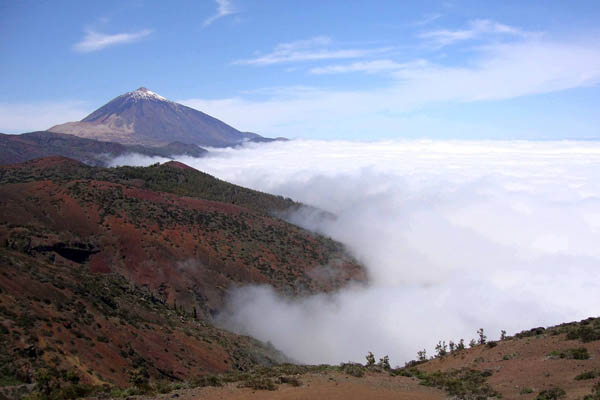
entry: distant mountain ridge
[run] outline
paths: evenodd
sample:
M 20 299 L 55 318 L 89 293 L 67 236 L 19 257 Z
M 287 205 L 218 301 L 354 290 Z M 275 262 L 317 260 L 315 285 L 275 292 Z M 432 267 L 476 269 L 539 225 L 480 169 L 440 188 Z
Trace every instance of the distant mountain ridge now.
M 193 144 L 200 146 L 225 147 L 238 145 L 247 141 L 266 142 L 276 140 L 263 137 L 254 133 L 240 131 L 213 117 L 202 112 L 166 99 L 144 87 L 137 90 L 120 95 L 78 122 L 69 122 L 51 127 L 49 131 L 53 132 L 70 134 L 85 138 L 115 142 L 130 145 L 161 146 L 174 142 Z
M 72 158 L 93 166 L 107 166 L 112 158 L 133 153 L 149 156 L 157 156 L 169 158 L 180 155 L 185 155 L 193 157 L 201 157 L 209 153 L 204 149 L 196 145 L 174 142 L 158 147 L 152 147 L 140 145 L 126 145 L 118 143 L 83 138 L 72 135 L 45 131 L 40 131 L 16 135 L 0 134 L 0 165 L 18 163 L 46 156 L 62 156 Z

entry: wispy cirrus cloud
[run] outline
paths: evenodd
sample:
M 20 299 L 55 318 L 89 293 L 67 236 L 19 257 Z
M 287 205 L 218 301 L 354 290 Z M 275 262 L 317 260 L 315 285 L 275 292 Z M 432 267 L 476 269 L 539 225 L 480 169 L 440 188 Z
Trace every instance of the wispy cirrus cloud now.
M 289 90 L 279 89 L 276 93 L 262 95 L 255 98 L 249 95 L 220 99 L 188 99 L 181 102 L 227 121 L 236 126 L 274 136 L 306 136 L 308 131 L 314 137 L 326 137 L 333 132 L 351 133 L 360 131 L 375 132 L 396 131 L 402 129 L 400 115 L 435 104 L 451 104 L 510 99 L 524 96 L 556 92 L 569 89 L 600 84 L 600 46 L 596 43 L 566 43 L 541 40 L 525 40 L 477 47 L 474 57 L 462 65 L 447 65 L 427 60 L 399 63 L 390 60 L 368 61 L 313 69 L 313 73 L 340 73 L 356 71 L 369 72 L 385 72 L 389 79 L 389 84 L 368 89 L 346 90 L 322 88 L 305 88 L 300 93 L 295 87 Z
M 203 26 L 205 27 L 210 25 L 217 20 L 228 15 L 236 13 L 236 10 L 233 4 L 230 0 L 215 0 L 217 4 L 217 10 L 215 14 L 208 18 L 204 21 Z
M 411 24 L 410 25 L 415 27 L 420 26 L 424 26 L 429 24 L 439 19 L 443 15 L 440 13 L 434 13 L 425 15 L 420 19 L 415 21 Z
M 107 34 L 98 32 L 92 29 L 87 29 L 82 40 L 74 45 L 73 44 L 73 49 L 78 52 L 86 53 L 101 50 L 107 47 L 122 44 L 137 42 L 148 36 L 153 32 L 149 29 L 144 29 L 136 32 L 128 33 Z
M 405 68 L 423 66 L 427 64 L 427 61 L 423 60 L 418 60 L 408 63 L 401 63 L 387 59 L 376 59 L 378 60 L 362 61 L 347 64 L 333 65 L 311 68 L 310 73 L 318 75 L 347 73 L 356 72 L 361 72 L 370 74 L 394 71 L 397 71 Z
M 349 49 L 336 48 L 335 44 L 331 38 L 326 36 L 317 36 L 310 39 L 278 44 L 272 52 L 253 58 L 234 61 L 233 64 L 265 66 L 269 65 L 294 62 L 310 61 L 334 59 L 345 59 L 360 58 L 377 53 L 382 53 L 391 49 L 390 48 L 360 49 L 355 48 Z
M 503 24 L 487 19 L 477 19 L 469 22 L 468 28 L 460 30 L 448 30 L 446 29 L 423 32 L 418 35 L 419 38 L 427 40 L 432 44 L 441 47 L 453 44 L 462 41 L 475 39 L 485 35 L 507 35 L 525 37 L 534 33 L 524 31 L 519 28 Z

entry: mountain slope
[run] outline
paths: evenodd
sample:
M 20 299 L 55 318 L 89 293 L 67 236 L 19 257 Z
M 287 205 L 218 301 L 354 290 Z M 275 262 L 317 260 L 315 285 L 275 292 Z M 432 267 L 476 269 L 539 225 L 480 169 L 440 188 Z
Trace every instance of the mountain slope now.
M 171 304 L 175 302 L 190 312 L 193 308 L 207 316 L 220 306 L 229 286 L 249 283 L 268 284 L 285 293 L 295 294 L 325 291 L 341 287 L 348 279 L 364 277 L 361 267 L 346 253 L 340 244 L 269 215 L 268 211 L 298 206 L 292 200 L 256 192 L 223 182 L 177 163 L 171 163 L 145 168 L 124 167 L 113 169 L 93 168 L 68 159 L 54 157 L 0 168 L 0 225 L 0 240 L 35 257 L 55 257 L 87 266 L 94 272 L 104 273 L 115 272 L 140 285 L 144 285 Z M 317 278 L 316 270 L 327 265 L 339 272 L 330 278 Z
M 127 144 L 137 144 L 153 146 L 164 145 L 175 141 L 203 146 L 219 147 L 236 145 L 248 141 L 268 141 L 272 140 L 253 133 L 241 132 L 219 120 L 199 111 L 171 101 L 142 87 L 134 91 L 121 95 L 109 102 L 78 122 L 71 122 L 51 127 L 49 131 L 76 135 L 81 137 Z
M 270 215 L 268 211 L 300 206 L 289 199 L 253 191 L 226 183 L 176 162 L 144 168 L 99 168 L 61 157 L 49 157 L 24 163 L 0 167 L 0 380 L 0 386 L 39 381 L 48 372 L 58 380 L 71 376 L 91 384 L 127 385 L 133 375 L 152 380 L 186 380 L 208 373 L 247 369 L 257 365 L 269 365 L 285 361 L 286 357 L 269 346 L 247 337 L 236 335 L 213 326 L 211 317 L 222 307 L 229 288 L 247 284 L 269 284 L 280 292 L 295 295 L 335 290 L 351 280 L 365 280 L 364 270 L 337 242 L 306 231 Z M 338 272 L 325 277 L 318 273 L 323 266 Z
M 186 155 L 194 157 L 202 157 L 208 152 L 198 146 L 175 142 L 159 147 L 150 147 L 139 145 L 125 145 L 118 143 L 87 139 L 72 135 L 43 131 L 15 135 L 0 134 L 0 165 L 24 162 L 32 159 L 50 156 L 62 156 L 75 159 L 90 165 L 102 166 L 107 164 L 113 157 L 132 153 L 136 153 L 151 156 L 171 157 L 177 155 Z

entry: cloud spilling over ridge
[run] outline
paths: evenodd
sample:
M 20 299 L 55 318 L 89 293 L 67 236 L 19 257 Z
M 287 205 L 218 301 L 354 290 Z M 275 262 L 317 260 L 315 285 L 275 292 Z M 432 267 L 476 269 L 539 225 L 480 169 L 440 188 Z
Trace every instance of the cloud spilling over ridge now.
M 380 356 L 388 353 L 394 365 L 416 357 L 416 351 L 424 347 L 431 351 L 439 340 L 473 339 L 478 328 L 483 327 L 491 338 L 498 338 L 501 328 L 511 333 L 537 326 L 549 325 L 596 315 L 600 297 L 600 183 L 595 176 L 600 166 L 600 142 L 496 142 L 434 141 L 346 142 L 292 141 L 232 149 L 215 149 L 211 157 L 199 159 L 181 158 L 182 162 L 226 180 L 249 187 L 286 196 L 337 213 L 336 221 L 321 221 L 304 212 L 291 216 L 297 223 L 340 240 L 367 267 L 371 280 L 369 287 L 351 287 L 334 294 L 313 296 L 293 300 L 280 297 L 268 287 L 247 287 L 233 292 L 222 322 L 228 328 L 269 341 L 300 362 L 321 362 L 362 361 L 369 350 Z

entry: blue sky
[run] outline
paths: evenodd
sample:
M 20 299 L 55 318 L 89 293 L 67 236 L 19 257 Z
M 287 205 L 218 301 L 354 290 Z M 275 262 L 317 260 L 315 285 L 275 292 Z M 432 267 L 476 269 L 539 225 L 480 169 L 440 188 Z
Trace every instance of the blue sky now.
M 373 140 L 397 138 L 534 139 L 600 138 L 600 24 L 600 3 L 596 1 L 513 1 L 493 2 L 471 1 L 272 1 L 218 0 L 165 2 L 153 1 L 0 1 L 0 132 L 14 133 L 48 128 L 52 125 L 81 118 L 117 95 L 144 86 L 170 99 L 192 106 L 219 118 L 241 130 L 253 131 L 269 136 L 285 136 L 295 138 Z

